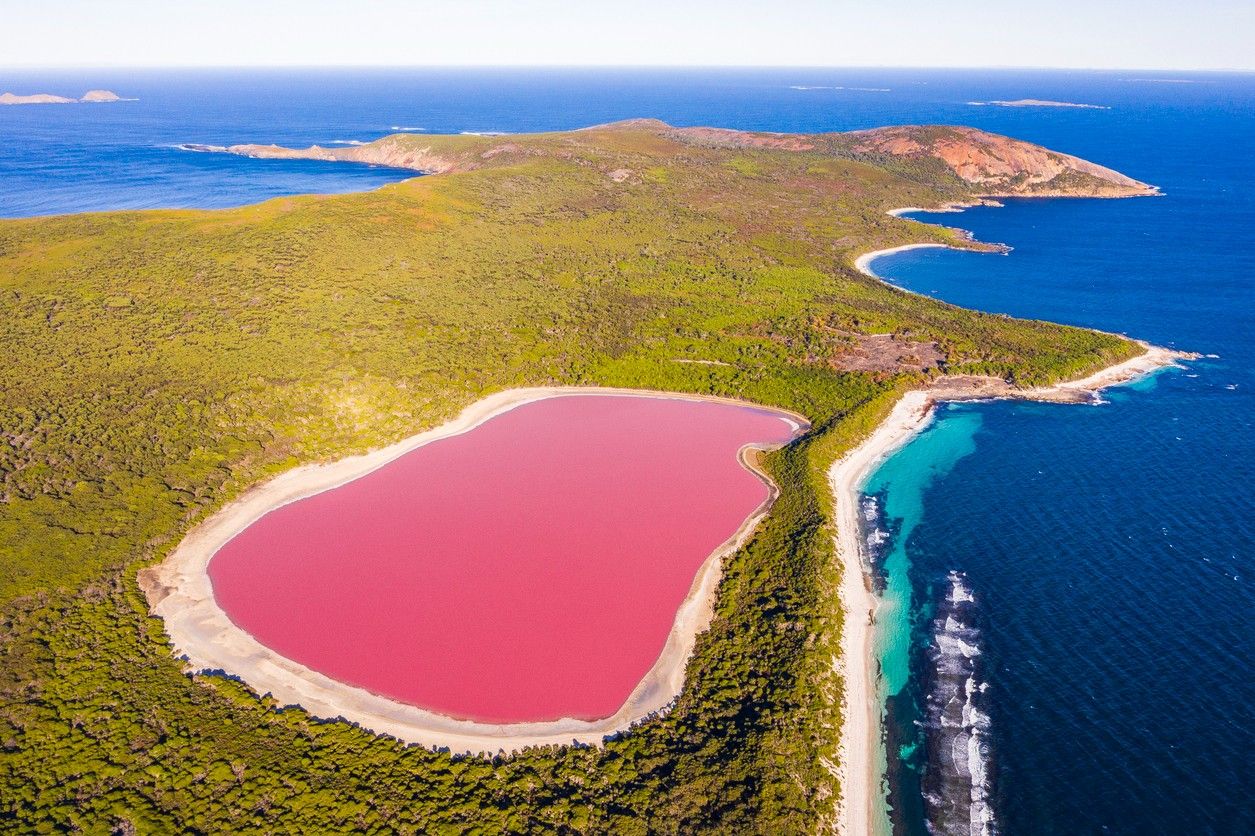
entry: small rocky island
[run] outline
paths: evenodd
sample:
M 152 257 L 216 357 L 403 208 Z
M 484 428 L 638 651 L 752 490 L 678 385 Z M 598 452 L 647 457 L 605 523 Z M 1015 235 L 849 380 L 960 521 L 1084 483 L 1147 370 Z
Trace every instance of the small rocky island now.
M 109 90 L 90 90 L 80 98 L 71 98 L 45 93 L 26 95 L 18 95 L 10 92 L 0 93 L 0 105 L 56 104 L 97 103 L 108 103 L 124 101 L 135 101 L 135 99 L 124 98 Z
M 1037 99 L 1021 99 L 1013 100 L 971 101 L 968 105 L 981 106 L 1014 107 L 1040 107 L 1109 110 L 1109 106 L 1080 103 Z
M 127 100 L 108 90 L 90 90 L 84 94 L 80 101 L 84 103 L 106 103 L 117 102 Z

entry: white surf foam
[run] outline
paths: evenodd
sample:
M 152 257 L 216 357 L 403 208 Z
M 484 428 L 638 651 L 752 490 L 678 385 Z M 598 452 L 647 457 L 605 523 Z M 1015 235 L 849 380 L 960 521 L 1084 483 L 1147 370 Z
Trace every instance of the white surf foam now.
M 947 576 L 948 585 L 940 611 L 934 620 L 933 687 L 928 699 L 927 725 L 933 754 L 926 766 L 925 797 L 930 832 L 965 833 L 975 836 L 995 836 L 998 827 L 992 806 L 991 718 L 981 702 L 989 684 L 982 680 L 979 659 L 983 653 L 980 632 L 973 619 L 975 597 L 962 573 L 952 572 Z
M 213 145 L 194 143 L 182 143 L 166 146 L 180 150 L 199 153 L 220 153 L 228 150 L 226 146 Z

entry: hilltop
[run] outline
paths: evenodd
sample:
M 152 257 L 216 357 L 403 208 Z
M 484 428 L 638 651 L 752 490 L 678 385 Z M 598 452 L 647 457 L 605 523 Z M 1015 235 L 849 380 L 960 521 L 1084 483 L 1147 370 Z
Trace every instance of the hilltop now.
M 106 103 L 124 101 L 124 99 L 113 92 L 108 90 L 92 90 L 87 92 L 81 97 L 80 101 L 87 103 Z

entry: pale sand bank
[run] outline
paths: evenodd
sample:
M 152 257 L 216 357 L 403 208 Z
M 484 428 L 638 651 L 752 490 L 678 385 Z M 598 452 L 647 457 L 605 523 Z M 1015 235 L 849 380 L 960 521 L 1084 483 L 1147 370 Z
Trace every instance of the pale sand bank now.
M 193 529 L 160 565 L 140 571 L 139 580 L 154 614 L 163 618 L 176 655 L 186 659 L 188 670 L 222 672 L 239 678 L 260 694 L 270 694 L 281 706 L 296 705 L 318 718 L 341 718 L 378 733 L 391 735 L 403 741 L 460 752 L 511 752 L 528 746 L 577 743 L 594 744 L 669 706 L 682 690 L 686 666 L 699 634 L 709 626 L 723 558 L 735 551 L 747 540 L 776 497 L 777 487 L 754 466 L 749 451 L 763 448 L 752 445 L 741 450 L 741 462 L 770 486 L 770 497 L 700 566 L 686 600 L 682 602 L 660 657 L 617 712 L 609 718 L 592 721 L 570 719 L 533 723 L 487 724 L 453 718 L 383 697 L 320 674 L 271 650 L 237 627 L 216 604 L 207 570 L 212 556 L 229 540 L 271 510 L 352 481 L 431 441 L 466 432 L 496 415 L 539 399 L 573 395 L 616 395 L 733 403 L 776 413 L 793 426 L 795 436 L 809 426 L 802 416 L 748 402 L 685 394 L 601 388 L 555 387 L 507 390 L 471 404 L 454 420 L 385 448 L 329 464 L 298 467 L 252 489 Z

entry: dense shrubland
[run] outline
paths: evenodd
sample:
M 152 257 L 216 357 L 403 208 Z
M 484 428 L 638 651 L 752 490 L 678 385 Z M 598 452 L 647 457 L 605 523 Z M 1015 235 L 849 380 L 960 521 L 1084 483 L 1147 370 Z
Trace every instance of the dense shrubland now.
M 833 333 L 896 333 L 939 345 L 949 372 L 992 374 L 1026 385 L 1079 374 L 1137 351 L 1112 335 L 969 312 L 889 288 L 850 269 L 857 252 L 913 241 L 964 242 L 950 231 L 886 217 L 886 208 L 967 198 L 956 178 L 920 160 L 885 166 L 829 154 L 695 147 L 626 128 L 519 140 L 478 170 L 412 180 L 367 194 L 283 199 L 234 210 L 112 213 L 0 222 L 0 711 L 0 827 L 17 831 L 563 831 L 576 832 L 804 831 L 832 813 L 839 701 L 831 667 L 839 632 L 825 470 L 918 376 L 843 372 L 832 349 Z M 713 628 L 701 638 L 676 707 L 602 747 L 552 749 L 492 760 L 429 751 L 272 706 L 229 678 L 184 675 L 136 586 L 135 571 L 160 559 L 189 527 L 253 483 L 292 466 L 381 445 L 440 422 L 489 391 L 538 384 L 600 384 L 736 396 L 798 410 L 815 423 L 810 435 L 765 460 L 783 492 L 769 519 L 726 567 Z M 622 184 L 606 174 L 628 168 Z

